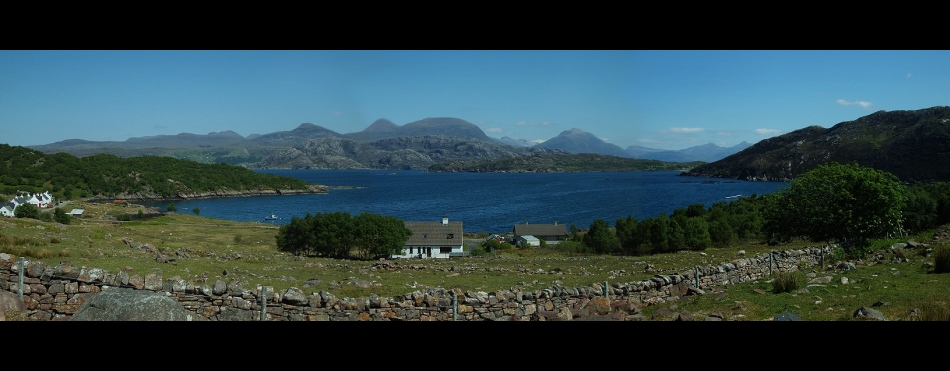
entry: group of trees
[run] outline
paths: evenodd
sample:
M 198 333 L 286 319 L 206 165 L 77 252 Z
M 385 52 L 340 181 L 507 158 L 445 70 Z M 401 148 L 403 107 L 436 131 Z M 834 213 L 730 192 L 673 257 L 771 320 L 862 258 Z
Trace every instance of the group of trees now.
M 596 241 L 602 244 L 606 243 L 603 247 L 593 248 L 593 251 L 610 253 L 617 252 L 625 254 L 640 255 L 675 252 L 683 250 L 704 250 L 710 247 L 728 246 L 737 242 L 760 237 L 760 227 L 764 222 L 761 215 L 759 197 L 753 194 L 751 197 L 741 198 L 729 203 L 722 201 L 715 203 L 708 209 L 702 204 L 692 204 L 685 208 L 676 209 L 671 215 L 663 213 L 656 217 L 638 220 L 631 216 L 615 220 L 615 242 L 603 237 L 585 235 L 583 242 L 589 246 Z M 601 226 L 598 230 L 602 230 L 604 222 L 600 222 Z M 590 230 L 594 230 L 595 221 Z
M 278 250 L 292 253 L 296 255 L 315 256 L 335 258 L 349 258 L 351 251 L 356 250 L 357 257 L 363 259 L 400 254 L 405 243 L 412 234 L 403 221 L 394 217 L 365 212 L 353 217 L 349 212 L 336 212 L 312 214 L 308 213 L 303 217 L 293 217 L 289 223 L 280 228 L 276 237 Z
M 898 236 L 903 233 L 925 230 L 950 222 L 950 183 L 932 183 L 904 185 L 893 174 L 854 164 L 829 163 L 815 168 L 790 183 L 788 187 L 763 196 L 754 195 L 731 202 L 717 202 L 707 209 L 702 203 L 675 210 L 670 216 L 664 213 L 654 218 L 637 220 L 629 216 L 616 221 L 613 234 L 607 221 L 596 220 L 582 237 L 574 231 L 574 240 L 583 243 L 590 253 L 618 253 L 639 255 L 674 252 L 682 250 L 702 250 L 714 246 L 728 246 L 741 241 L 758 240 L 774 244 L 786 243 L 796 238 L 825 243 L 837 242 L 846 247 L 846 254 L 857 256 L 867 253 L 868 239 Z
M 51 212 L 44 212 L 32 204 L 26 203 L 16 207 L 14 211 L 14 217 L 19 218 L 28 218 L 37 219 L 43 221 L 52 222 L 54 221 L 63 224 L 70 224 L 72 216 L 69 215 L 66 211 L 61 208 L 56 208 Z

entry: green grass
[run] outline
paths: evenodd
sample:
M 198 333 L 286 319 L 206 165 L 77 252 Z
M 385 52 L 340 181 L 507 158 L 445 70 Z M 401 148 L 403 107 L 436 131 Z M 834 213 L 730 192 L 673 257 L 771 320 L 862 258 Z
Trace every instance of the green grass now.
M 500 250 L 494 254 L 450 259 L 367 261 L 298 257 L 277 251 L 275 237 L 279 228 L 269 224 L 235 222 L 196 216 L 187 211 L 133 222 L 117 222 L 106 217 L 117 212 L 137 212 L 139 206 L 77 204 L 69 207 L 85 208 L 90 216 L 67 225 L 31 220 L 0 218 L 0 251 L 56 265 L 65 260 L 75 265 L 100 268 L 112 273 L 122 270 L 142 276 L 158 271 L 165 279 L 177 276 L 198 285 L 211 285 L 218 281 L 239 280 L 246 290 L 268 285 L 280 293 L 294 286 L 308 293 L 326 291 L 340 298 L 369 296 L 396 297 L 437 287 L 489 292 L 513 289 L 532 291 L 559 285 L 572 287 L 642 281 L 659 274 L 683 273 L 697 266 L 717 265 L 738 259 L 737 250 L 745 250 L 747 258 L 774 250 L 817 246 L 799 241 L 778 247 L 752 242 L 724 248 L 646 256 L 612 256 L 559 253 L 553 248 Z M 830 260 L 823 266 L 799 265 L 799 270 L 788 273 L 795 285 L 785 281 L 783 290 L 775 290 L 776 277 L 722 287 L 703 288 L 706 294 L 640 307 L 647 320 L 670 320 L 653 314 L 664 308 L 676 314 L 686 309 L 699 319 L 716 312 L 731 321 L 765 320 L 790 310 L 806 321 L 849 321 L 853 312 L 862 307 L 873 307 L 891 320 L 947 320 L 950 274 L 934 273 L 935 257 L 947 243 L 933 243 L 933 251 L 882 248 L 856 263 L 857 270 L 839 271 Z M 122 238 L 151 246 L 155 252 L 129 247 Z M 933 231 L 911 237 L 920 242 L 929 242 Z M 158 253 L 177 258 L 167 264 L 156 261 Z

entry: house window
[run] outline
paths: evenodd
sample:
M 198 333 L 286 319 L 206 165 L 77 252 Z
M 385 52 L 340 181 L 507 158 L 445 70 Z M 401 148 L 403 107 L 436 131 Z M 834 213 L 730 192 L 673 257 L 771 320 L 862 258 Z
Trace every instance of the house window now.
M 447 239 L 452 239 L 454 238 L 454 234 L 453 233 L 449 233 L 448 235 L 447 233 Z
M 440 253 L 445 254 L 451 253 L 452 252 L 452 248 L 450 247 L 446 247 L 442 246 L 444 247 L 440 247 Z
M 409 249 L 409 254 L 413 254 L 413 249 L 415 248 L 411 247 Z

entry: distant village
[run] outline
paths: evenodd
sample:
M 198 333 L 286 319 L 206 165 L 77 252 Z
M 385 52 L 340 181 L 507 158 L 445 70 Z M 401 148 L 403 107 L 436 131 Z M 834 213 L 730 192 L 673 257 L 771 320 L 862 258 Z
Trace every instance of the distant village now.
M 46 191 L 42 193 L 34 193 L 23 191 L 19 191 L 16 197 L 0 206 L 0 216 L 7 217 L 14 217 L 16 208 L 24 204 L 31 204 L 39 209 L 53 208 L 55 204 L 53 197 Z M 73 216 L 82 216 L 84 210 L 80 209 L 73 209 L 69 214 Z
M 0 215 L 8 217 L 13 217 L 16 208 L 21 205 L 26 204 L 31 204 L 40 209 L 47 208 L 51 208 L 53 205 L 53 198 L 48 192 L 32 194 L 29 192 L 22 191 L 10 201 L 5 203 L 0 209 Z

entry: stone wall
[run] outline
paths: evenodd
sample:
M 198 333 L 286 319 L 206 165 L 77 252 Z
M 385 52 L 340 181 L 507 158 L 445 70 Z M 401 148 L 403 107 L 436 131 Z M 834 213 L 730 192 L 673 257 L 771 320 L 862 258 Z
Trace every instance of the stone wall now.
M 126 287 L 162 293 L 176 300 L 200 318 L 216 321 L 338 321 L 526 321 L 569 320 L 587 315 L 604 314 L 667 301 L 690 295 L 700 295 L 708 288 L 768 278 L 775 273 L 795 271 L 804 264 L 808 266 L 823 265 L 825 256 L 830 252 L 830 247 L 814 247 L 800 250 L 773 251 L 763 255 L 739 259 L 716 266 L 697 267 L 674 275 L 657 275 L 648 280 L 624 283 L 597 282 L 585 287 L 554 287 L 532 291 L 507 290 L 488 293 L 440 289 L 417 291 L 396 297 L 338 298 L 326 291 L 308 294 L 295 287 L 279 293 L 259 288 L 245 289 L 236 280 L 229 283 L 218 281 L 212 285 L 186 282 L 179 277 L 165 278 L 158 274 L 150 274 L 143 277 L 122 272 L 110 273 L 98 268 L 78 267 L 66 264 L 50 266 L 42 262 L 24 261 L 21 287 L 20 259 L 0 253 L 0 288 L 22 296 L 31 320 L 68 320 L 90 296 L 99 292 L 105 287 Z M 266 306 L 262 304 L 262 297 L 266 297 Z

